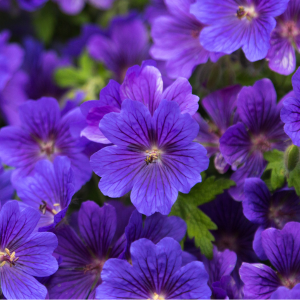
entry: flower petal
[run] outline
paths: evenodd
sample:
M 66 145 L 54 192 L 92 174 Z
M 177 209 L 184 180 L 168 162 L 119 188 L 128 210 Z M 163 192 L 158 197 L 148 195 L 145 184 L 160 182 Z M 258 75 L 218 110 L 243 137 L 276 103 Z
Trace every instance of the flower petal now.
M 79 213 L 78 219 L 80 232 L 83 239 L 92 252 L 99 258 L 105 258 L 107 255 L 116 230 L 116 225 L 117 221 L 116 212 L 114 207 L 108 204 L 100 208 L 95 202 L 91 201 L 87 201 L 82 204 Z
M 241 278 L 244 283 L 244 297 L 248 299 L 268 299 L 272 294 L 281 284 L 277 275 L 274 270 L 267 266 L 262 264 L 253 264 L 243 263 L 240 269 L 240 274 Z

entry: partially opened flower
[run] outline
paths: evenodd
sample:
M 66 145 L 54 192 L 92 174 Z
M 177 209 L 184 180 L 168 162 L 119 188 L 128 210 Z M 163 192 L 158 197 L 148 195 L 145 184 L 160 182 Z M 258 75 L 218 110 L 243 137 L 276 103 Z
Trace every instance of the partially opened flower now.
M 87 157 L 82 152 L 85 148 L 79 144 L 80 138 L 73 137 L 70 133 L 70 127 L 80 114 L 79 108 L 72 110 L 62 117 L 58 103 L 54 98 L 48 98 L 44 97 L 36 101 L 26 101 L 20 108 L 20 112 L 21 126 L 6 126 L 0 130 L 0 155 L 4 163 L 8 165 L 16 168 L 13 172 L 13 181 L 32 174 L 36 162 L 45 159 L 52 161 L 58 156 L 66 156 L 70 159 L 72 168 L 75 175 L 75 190 L 79 189 L 91 177 L 91 171 Z
M 284 124 L 284 130 L 289 137 L 290 137 L 294 145 L 300 146 L 300 69 L 298 69 L 292 78 L 293 89 L 293 93 L 289 94 L 290 97 L 286 97 L 283 103 L 283 107 L 281 111 L 281 119 Z
M 0 214 L 0 233 L 1 237 L 0 248 L 0 259 L 1 289 L 4 295 L 8 299 L 45 299 L 47 292 L 46 287 L 41 284 L 35 277 L 42 277 L 49 276 L 56 272 L 58 267 L 56 259 L 52 255 L 53 250 L 57 247 L 57 239 L 53 233 L 33 233 L 34 230 L 39 220 L 39 213 L 31 208 L 20 209 L 19 205 L 17 201 L 8 201 L 2 208 Z
M 58 240 L 58 246 L 55 251 L 55 255 L 61 258 L 62 261 L 57 272 L 52 276 L 47 284 L 50 299 L 95 299 L 95 289 L 101 282 L 101 271 L 106 260 L 110 258 L 118 257 L 124 249 L 125 244 L 125 240 L 122 236 L 115 242 L 115 237 L 118 220 L 122 215 L 117 216 L 115 208 L 107 204 L 100 208 L 97 204 L 91 201 L 87 201 L 82 204 L 78 216 L 79 236 L 74 229 L 69 226 L 64 226 L 60 227 L 55 230 Z
M 280 230 L 273 228 L 266 229 L 262 234 L 262 244 L 267 257 L 277 271 L 275 271 L 270 267 L 263 264 L 253 264 L 243 263 L 240 269 L 240 274 L 241 278 L 244 283 L 244 296 L 248 299 L 269 299 L 279 289 L 281 295 L 283 299 L 288 299 L 287 296 L 293 294 L 299 296 L 299 292 L 300 274 L 300 223 L 296 222 L 288 222 L 281 231 Z M 283 286 L 288 289 L 279 288 Z
M 269 61 L 269 67 L 274 71 L 284 75 L 288 75 L 292 73 L 295 69 L 296 65 L 296 61 L 295 50 L 300 51 L 300 21 L 299 17 L 300 11 L 300 2 L 297 0 L 290 0 L 287 8 L 285 12 L 277 18 L 276 17 L 277 24 L 271 35 L 271 40 L 270 42 L 271 46 L 268 53 L 267 58 Z
M 190 13 L 190 7 L 194 0 L 165 0 L 165 4 L 169 13 L 162 16 L 157 16 L 152 22 L 152 30 L 151 32 L 154 43 L 150 51 L 152 57 L 159 60 L 167 61 L 166 67 L 169 77 L 174 78 L 181 76 L 187 78 L 191 76 L 192 72 L 196 66 L 207 62 L 209 58 L 215 63 L 222 54 L 208 51 L 200 44 L 199 36 L 204 27 L 201 19 L 198 21 L 193 14 Z
M 202 262 L 191 262 L 182 268 L 182 251 L 179 243 L 171 238 L 164 238 L 156 245 L 146 239 L 141 239 L 133 243 L 130 250 L 132 259 L 132 265 L 125 260 L 117 259 L 109 259 L 104 265 L 101 276 L 103 283 L 97 288 L 96 295 L 96 299 L 113 299 L 119 298 L 128 299 L 128 298 L 141 299 L 210 299 L 211 292 L 207 284 L 208 276 Z
M 277 191 L 271 195 L 265 183 L 260 178 L 250 178 L 245 180 L 245 197 L 243 201 L 243 207 L 244 215 L 252 222 L 260 225 L 255 235 L 253 243 L 253 249 L 261 260 L 267 259 L 264 250 L 262 246 L 261 235 L 266 228 L 273 227 L 281 230 L 287 222 L 294 221 L 300 222 L 300 200 L 299 198 L 293 189 L 284 189 Z
M 202 260 L 204 264 L 205 268 L 209 275 L 209 279 L 208 284 L 212 290 L 212 294 L 214 299 L 225 299 L 227 296 L 230 299 L 234 299 L 241 298 L 241 290 L 231 275 L 235 268 L 237 259 L 237 255 L 232 251 L 226 249 L 222 251 L 218 251 L 217 247 L 214 245 L 213 252 L 213 258 L 209 259 L 202 255 Z
M 27 11 L 34 11 L 42 7 L 48 0 L 18 0 L 18 2 L 21 8 Z
M 209 0 L 197 0 L 191 7 L 191 11 L 196 17 L 199 20 L 207 26 L 200 32 L 200 41 L 204 48 L 209 51 L 222 52 L 227 54 L 231 54 L 238 49 L 242 48 L 248 60 L 255 61 L 265 58 L 270 47 L 270 39 L 271 33 L 276 25 L 275 17 L 281 15 L 286 10 L 289 0 Z
M 124 81 L 121 85 L 112 79 L 107 86 L 100 91 L 100 100 L 90 101 L 84 102 L 81 106 L 81 110 L 86 119 L 87 126 L 82 130 L 81 134 L 90 140 L 98 143 L 107 144 L 111 143 L 98 127 L 101 120 L 107 113 L 114 112 L 120 112 L 122 103 L 126 99 L 134 100 L 142 103 L 149 108 L 152 115 L 160 103 L 163 99 L 176 102 L 178 103 L 182 113 L 187 113 L 194 115 L 198 108 L 199 97 L 192 94 L 192 87 L 186 78 L 179 78 L 167 88 L 163 90 L 164 83 L 160 72 L 155 66 L 155 61 L 144 61 L 141 66 L 134 66 L 128 69 Z
M 37 226 L 39 231 L 43 231 L 53 229 L 64 217 L 66 213 L 72 197 L 75 191 L 74 186 L 74 175 L 71 166 L 70 160 L 66 157 L 56 157 L 53 163 L 47 160 L 43 160 L 36 163 L 33 175 L 14 182 L 18 196 L 22 200 L 24 204 L 30 206 L 40 213 L 41 217 Z
M 103 148 L 91 157 L 91 164 L 93 169 L 101 178 L 99 185 L 100 190 L 106 195 L 113 197 L 119 197 L 131 191 L 131 200 L 139 212 L 149 216 L 156 212 L 168 214 L 178 195 L 178 191 L 188 193 L 193 185 L 201 181 L 200 173 L 208 167 L 208 161 L 205 148 L 200 144 L 193 142 L 198 133 L 198 125 L 189 114 L 182 114 L 179 105 L 173 101 L 162 100 L 159 105 L 155 102 L 149 104 L 149 109 L 141 102 L 129 100 L 123 101 L 121 112 L 108 114 L 100 121 L 100 129 L 108 139 L 116 145 Z
M 125 76 L 127 69 L 137 64 L 141 64 L 143 60 L 148 59 L 149 43 L 149 36 L 145 25 L 140 17 L 136 13 L 132 13 L 127 16 L 118 17 L 114 18 L 107 32 L 100 34 L 94 34 L 89 40 L 87 45 L 88 51 L 92 58 L 105 64 L 105 66 L 115 74 L 114 78 L 121 83 Z
M 241 121 L 227 129 L 220 140 L 220 150 L 225 159 L 231 166 L 233 170 L 236 170 L 230 178 L 236 182 L 236 187 L 233 187 L 229 190 L 232 197 L 236 200 L 242 200 L 244 197 L 244 180 L 249 177 L 260 177 L 262 174 L 266 165 L 266 162 L 263 157 L 264 152 L 274 149 L 284 150 L 288 144 L 288 139 L 283 129 L 283 125 L 280 119 L 280 106 L 276 102 L 276 92 L 272 83 L 269 79 L 263 79 L 256 82 L 253 87 L 243 87 L 238 95 L 237 106 L 237 111 Z
M 125 229 L 126 243 L 125 248 L 120 257 L 129 260 L 131 259 L 130 252 L 130 247 L 133 242 L 142 238 L 146 238 L 156 244 L 161 240 L 166 237 L 171 237 L 180 242 L 185 235 L 186 231 L 186 224 L 183 220 L 178 217 L 174 216 L 170 216 L 170 217 L 159 214 L 161 213 L 156 213 L 146 218 L 144 223 L 141 215 L 136 209 L 132 214 L 128 223 Z
M 209 156 L 215 155 L 214 163 L 217 170 L 221 173 L 225 173 L 229 168 L 229 164 L 225 160 L 219 149 L 219 139 L 231 125 L 235 124 L 239 120 L 237 111 L 236 113 L 237 106 L 236 108 L 237 96 L 241 89 L 240 85 L 236 85 L 213 92 L 202 100 L 201 103 L 211 119 L 207 122 L 197 113 L 193 116 L 199 125 L 199 133 L 196 139 L 199 142 L 207 149 Z

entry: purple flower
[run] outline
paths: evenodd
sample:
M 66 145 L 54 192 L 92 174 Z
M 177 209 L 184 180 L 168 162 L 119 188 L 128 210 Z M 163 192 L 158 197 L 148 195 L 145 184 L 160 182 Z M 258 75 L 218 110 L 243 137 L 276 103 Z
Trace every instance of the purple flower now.
M 178 192 L 189 193 L 192 186 L 201 181 L 200 172 L 208 168 L 208 160 L 205 149 L 202 145 L 192 142 L 198 133 L 198 125 L 189 114 L 181 114 L 179 105 L 174 101 L 162 100 L 158 106 L 157 102 L 149 103 L 149 109 L 141 102 L 129 100 L 123 101 L 121 113 L 111 113 L 104 116 L 100 123 L 100 129 L 107 138 L 115 145 L 103 148 L 91 157 L 91 164 L 93 169 L 101 178 L 99 185 L 100 190 L 106 195 L 113 197 L 120 197 L 132 190 L 131 195 L 131 200 L 139 212 L 149 216 L 157 211 L 163 214 L 168 214 L 177 198 Z M 138 92 L 147 93 L 145 89 L 137 89 Z M 153 116 L 150 115 L 153 110 Z
M 88 157 L 83 154 L 84 147 L 80 146 L 80 139 L 72 137 L 69 130 L 71 126 L 81 114 L 79 108 L 74 109 L 65 115 L 61 116 L 59 105 L 55 99 L 46 97 L 35 101 L 26 101 L 20 108 L 20 118 L 22 122 L 20 126 L 6 126 L 0 130 L 0 156 L 5 164 L 17 168 L 13 172 L 13 181 L 17 181 L 21 178 L 32 174 L 36 162 L 45 159 L 52 161 L 58 156 L 66 156 L 70 159 L 72 168 L 75 175 L 75 190 L 79 189 L 82 185 L 90 179 L 91 175 L 91 171 L 88 160 Z
M 14 194 L 14 189 L 11 183 L 11 180 L 12 170 L 4 170 L 4 169 L 1 163 L 1 158 L 0 161 L 0 210 L 2 205 L 8 200 L 12 199 Z
M 40 7 L 48 1 L 49 0 L 18 0 L 18 2 L 21 8 L 28 11 L 34 11 L 40 8 L 42 8 Z
M 65 55 L 74 56 L 76 57 L 80 55 L 87 44 L 87 43 L 91 37 L 92 36 L 96 34 L 105 34 L 104 31 L 99 28 L 99 26 L 92 24 L 84 24 L 81 29 L 81 33 L 79 37 L 71 38 L 65 47 L 64 52 Z
M 250 178 L 245 180 L 245 196 L 243 203 L 244 215 L 252 222 L 260 225 L 255 235 L 253 246 L 254 250 L 260 259 L 265 260 L 267 259 L 262 246 L 261 234 L 266 228 L 271 227 L 282 229 L 287 222 L 294 221 L 300 222 L 300 200 L 294 190 L 284 189 L 276 191 L 272 196 L 265 183 L 260 178 Z
M 58 222 L 60 222 L 66 213 L 72 197 L 75 191 L 73 183 L 74 181 L 74 175 L 71 166 L 70 160 L 66 157 L 61 157 L 59 156 L 55 158 L 53 163 L 47 160 L 42 160 L 36 163 L 34 173 L 33 175 L 14 182 L 15 187 L 18 195 L 25 205 L 31 206 L 33 208 L 41 215 L 37 228 L 41 231 L 46 231 L 54 228 Z
M 242 48 L 248 60 L 255 61 L 265 58 L 270 47 L 270 38 L 272 30 L 275 28 L 276 24 L 275 18 L 281 14 L 286 10 L 289 0 L 213 0 L 209 1 L 203 0 L 196 0 L 196 3 L 191 5 L 191 12 L 203 23 L 208 26 L 202 30 L 200 37 L 200 41 L 204 48 L 209 51 L 222 52 L 227 54 L 231 54 L 238 49 Z
M 146 239 L 141 239 L 133 243 L 130 250 L 132 259 L 132 265 L 125 260 L 115 259 L 109 259 L 104 265 L 101 275 L 103 282 L 97 289 L 95 298 L 102 299 L 130 298 L 141 299 L 210 299 L 211 292 L 207 284 L 208 276 L 202 263 L 200 262 L 191 262 L 182 268 L 182 251 L 179 243 L 170 237 L 162 239 L 157 245 Z
M 185 235 L 186 231 L 186 224 L 183 220 L 178 217 L 173 216 L 169 217 L 156 213 L 146 218 L 144 223 L 141 215 L 136 209 L 132 214 L 130 218 L 129 222 L 125 230 L 126 242 L 126 246 L 120 258 L 130 259 L 130 247 L 133 242 L 142 238 L 146 238 L 156 244 L 161 240 L 166 237 L 171 237 L 180 242 Z
M 282 124 L 280 120 L 280 105 L 276 105 L 276 93 L 272 82 L 268 79 L 263 79 L 256 82 L 253 87 L 243 87 L 238 96 L 237 105 L 237 112 L 241 121 L 227 129 L 220 140 L 220 150 L 225 159 L 231 166 L 233 170 L 236 170 L 230 178 L 236 182 L 236 187 L 231 188 L 229 191 L 232 197 L 236 200 L 242 200 L 244 196 L 244 180 L 249 177 L 260 177 L 262 174 L 266 165 L 266 162 L 263 157 L 264 152 L 274 149 L 284 150 L 286 145 L 287 137 L 284 132 Z
M 122 237 L 114 243 L 113 243 L 117 226 L 118 219 L 124 217 L 121 215 L 117 217 L 116 210 L 113 206 L 106 204 L 101 208 L 95 203 L 91 201 L 88 201 L 83 203 L 79 211 L 78 218 L 78 225 L 81 238 L 78 235 L 70 226 L 63 226 L 55 230 L 58 240 L 58 246 L 55 251 L 55 255 L 61 258 L 62 261 L 58 270 L 51 278 L 47 285 L 50 299 L 95 299 L 95 288 L 101 283 L 101 279 L 100 275 L 105 261 L 110 258 L 118 257 L 124 249 L 125 243 L 125 239 Z
M 217 225 L 218 229 L 210 231 L 215 238 L 214 243 L 219 251 L 223 251 L 226 249 L 233 251 L 237 254 L 237 268 L 240 266 L 241 262 L 257 262 L 257 257 L 252 248 L 252 244 L 257 225 L 252 223 L 244 217 L 242 203 L 233 200 L 227 192 L 223 194 L 218 196 L 214 201 L 200 206 L 201 210 L 210 217 L 213 222 Z
M 90 38 L 87 46 L 89 53 L 95 60 L 103 62 L 109 70 L 115 73 L 115 79 L 120 82 L 124 79 L 127 69 L 132 66 L 140 63 L 148 57 L 149 45 L 149 38 L 146 26 L 136 13 L 132 13 L 127 16 L 114 18 L 106 34 L 96 34 Z
M 19 69 L 22 63 L 24 54 L 22 48 L 16 44 L 9 44 L 8 42 L 10 35 L 8 31 L 3 31 L 0 35 L 0 109 L 6 121 L 11 124 L 17 124 L 19 120 L 17 113 L 18 106 L 26 100 L 26 97 L 23 90 L 27 79 L 25 74 L 21 71 Z
M 298 69 L 292 78 L 293 89 L 294 89 L 293 93 L 289 94 L 290 97 L 285 97 L 285 100 L 283 102 L 283 107 L 281 111 L 281 120 L 285 123 L 284 130 L 289 137 L 290 137 L 294 145 L 300 146 L 300 89 L 300 69 Z
M 53 250 L 57 247 L 57 239 L 53 233 L 33 233 L 34 229 L 38 222 L 40 217 L 36 211 L 28 207 L 24 209 L 20 209 L 17 201 L 8 201 L 2 208 L 0 214 L 0 233 L 1 237 L 0 248 L 0 259 L 1 289 L 4 295 L 8 299 L 45 299 L 48 290 L 34 277 L 43 277 L 51 275 L 56 272 L 58 267 L 56 259 L 52 255 Z
M 35 100 L 45 96 L 46 97 L 53 97 L 59 99 L 66 91 L 57 86 L 54 81 L 54 72 L 56 68 L 64 66 L 68 64 L 68 60 L 64 58 L 59 58 L 55 51 L 51 50 L 47 51 L 44 50 L 42 44 L 35 40 L 31 38 L 27 38 L 24 43 L 25 49 L 25 55 L 24 59 L 23 68 L 28 76 L 28 82 L 26 86 L 26 92 L 29 99 L 33 99 Z
M 144 61 L 141 67 L 135 66 L 128 69 L 124 81 L 121 85 L 112 79 L 107 86 L 100 91 L 100 100 L 84 102 L 81 106 L 81 110 L 86 120 L 87 126 L 82 130 L 81 134 L 90 140 L 98 143 L 107 144 L 111 143 L 99 129 L 99 124 L 101 120 L 107 113 L 114 112 L 121 112 L 122 103 L 125 99 L 129 99 L 144 103 L 149 109 L 152 115 L 160 102 L 164 99 L 177 102 L 182 113 L 188 113 L 193 115 L 197 112 L 199 98 L 192 94 L 192 87 L 186 78 L 178 78 L 174 83 L 164 90 L 162 76 L 160 72 L 155 66 L 155 61 Z
M 248 299 L 269 299 L 272 295 L 275 292 L 279 289 L 281 297 L 284 299 L 290 294 L 295 291 L 295 295 L 299 296 L 295 290 L 299 290 L 300 276 L 300 271 L 299 267 L 300 263 L 300 223 L 296 222 L 288 222 L 281 231 L 280 230 L 273 228 L 266 229 L 262 234 L 262 244 L 266 255 L 277 271 L 276 273 L 271 267 L 261 264 L 253 264 L 243 263 L 240 269 L 240 274 L 241 278 L 244 283 L 244 296 Z M 291 292 L 286 289 L 279 288 L 283 286 L 287 287 Z
M 193 0 L 165 0 L 165 3 L 168 9 L 169 15 L 158 16 L 152 23 L 152 36 L 154 43 L 150 52 L 152 57 L 159 60 L 163 60 L 167 61 L 166 68 L 167 68 L 169 77 L 174 78 L 181 76 L 188 78 L 190 77 L 194 68 L 199 64 L 206 63 L 209 57 L 214 63 L 223 54 L 209 52 L 200 44 L 199 37 L 200 33 L 203 29 L 203 24 L 196 19 L 189 11 Z
M 236 283 L 234 279 L 230 276 L 235 268 L 237 259 L 236 253 L 226 249 L 222 252 L 217 250 L 217 247 L 214 246 L 213 251 L 213 258 L 210 260 L 203 256 L 202 255 L 202 260 L 204 264 L 205 268 L 209 275 L 209 279 L 208 284 L 212 290 L 213 295 L 213 299 L 225 299 L 227 296 L 230 299 L 236 299 L 241 298 L 241 292 L 238 288 Z
M 296 59 L 294 47 L 299 53 L 300 49 L 300 21 L 299 17 L 300 11 L 300 4 L 298 0 L 290 0 L 287 8 L 285 12 L 277 18 L 276 17 L 277 24 L 271 35 L 271 40 L 270 42 L 271 46 L 268 53 L 267 58 L 269 61 L 269 67 L 274 71 L 284 75 L 288 75 L 295 71 L 296 64 Z
M 229 168 L 229 164 L 226 162 L 219 149 L 219 139 L 231 125 L 235 124 L 238 120 L 238 115 L 236 112 L 236 108 L 237 96 L 241 89 L 239 85 L 228 87 L 214 92 L 203 99 L 201 103 L 204 108 L 212 120 L 207 122 L 206 123 L 198 113 L 193 116 L 198 123 L 200 128 L 199 133 L 196 140 L 206 147 L 209 156 L 215 155 L 214 163 L 217 170 L 222 174 L 226 172 Z
M 53 1 L 57 2 L 63 12 L 64 12 L 71 15 L 75 15 L 81 12 L 85 5 L 85 3 L 88 3 L 97 8 L 100 9 L 106 10 L 110 8 L 115 0 L 66 0 L 55 0 Z

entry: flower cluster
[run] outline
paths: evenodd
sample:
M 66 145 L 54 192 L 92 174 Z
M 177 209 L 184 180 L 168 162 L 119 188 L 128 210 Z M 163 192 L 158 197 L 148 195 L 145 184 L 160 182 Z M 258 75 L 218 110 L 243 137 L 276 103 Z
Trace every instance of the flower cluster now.
M 71 0 L 0 0 L 0 298 L 10 299 L 300 299 L 300 67 L 296 71 L 300 57 L 300 0 Z

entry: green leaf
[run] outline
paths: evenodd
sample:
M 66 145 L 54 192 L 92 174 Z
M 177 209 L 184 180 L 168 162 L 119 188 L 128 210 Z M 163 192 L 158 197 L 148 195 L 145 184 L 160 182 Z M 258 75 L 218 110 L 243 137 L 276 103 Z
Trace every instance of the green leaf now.
M 268 162 L 266 169 L 266 171 L 269 170 L 271 171 L 270 185 L 272 190 L 275 190 L 282 187 L 284 185 L 285 181 L 285 171 L 284 156 L 284 152 L 275 149 L 275 150 L 264 153 L 264 157 Z
M 95 63 L 94 62 L 85 51 L 80 57 L 78 63 L 80 70 L 80 71 L 82 75 L 87 77 L 88 78 L 93 72 L 93 68 Z
M 298 195 L 300 196 L 300 165 L 299 161 L 297 165 L 290 173 L 289 171 L 287 179 L 288 185 L 290 187 L 294 187 L 297 194 Z
M 212 258 L 213 252 L 212 253 L 213 248 L 212 241 L 214 241 L 214 237 L 209 230 L 214 230 L 218 227 L 212 222 L 210 218 L 206 215 L 192 203 L 187 201 L 180 194 L 176 202 L 173 206 L 171 211 L 171 215 L 179 216 L 186 221 L 187 225 L 187 233 L 189 238 L 194 238 L 196 246 L 200 248 L 202 254 L 209 258 Z
M 188 201 L 192 203 L 196 206 L 198 206 L 211 201 L 215 199 L 216 196 L 223 193 L 225 189 L 229 189 L 231 187 L 235 185 L 235 182 L 229 179 L 223 178 L 216 179 L 214 175 L 205 179 L 200 183 L 196 184 L 191 190 L 189 194 L 182 194 L 182 198 L 183 196 L 187 202 Z
M 77 87 L 84 83 L 86 81 L 86 77 L 85 74 L 83 74 L 77 69 L 73 67 L 64 67 L 56 70 L 55 75 L 55 80 L 57 84 L 61 87 Z
M 41 9 L 34 14 L 33 21 L 34 28 L 37 35 L 39 39 L 46 43 L 46 44 L 50 42 L 53 36 L 56 23 L 56 18 L 55 14 L 49 5 L 46 5 Z

